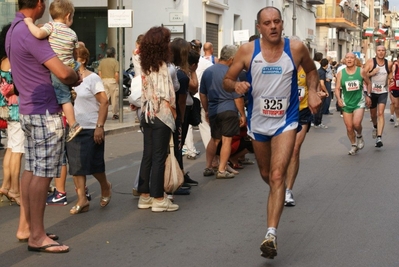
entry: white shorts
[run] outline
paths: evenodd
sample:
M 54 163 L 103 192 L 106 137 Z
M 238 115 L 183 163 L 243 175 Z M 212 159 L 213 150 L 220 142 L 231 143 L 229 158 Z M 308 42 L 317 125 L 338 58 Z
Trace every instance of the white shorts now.
M 7 132 L 8 140 L 7 144 L 7 148 L 10 148 L 12 152 L 17 153 L 23 153 L 25 152 L 24 145 L 25 138 L 23 130 L 22 131 L 20 122 L 16 121 L 8 121 Z

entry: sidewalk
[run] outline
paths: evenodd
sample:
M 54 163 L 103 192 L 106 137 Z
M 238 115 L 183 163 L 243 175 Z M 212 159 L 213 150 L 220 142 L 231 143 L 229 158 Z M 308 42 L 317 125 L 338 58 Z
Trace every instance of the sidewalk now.
M 124 104 L 123 111 L 123 121 L 117 120 L 113 120 L 112 117 L 113 115 L 110 108 L 108 114 L 107 119 L 104 126 L 105 132 L 106 136 L 107 135 L 124 132 L 128 131 L 137 130 L 139 129 L 139 123 L 135 122 L 136 117 L 136 113 L 135 111 L 131 111 L 130 107 L 128 105 Z

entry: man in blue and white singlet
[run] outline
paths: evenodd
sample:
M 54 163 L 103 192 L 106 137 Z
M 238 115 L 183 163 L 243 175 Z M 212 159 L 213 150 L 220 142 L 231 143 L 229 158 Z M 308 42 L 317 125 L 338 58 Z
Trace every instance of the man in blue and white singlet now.
M 274 7 L 265 7 L 257 13 L 257 28 L 261 35 L 260 39 L 245 44 L 240 47 L 229 70 L 226 75 L 223 83 L 225 90 L 242 94 L 249 93 L 249 99 L 247 120 L 248 124 L 248 134 L 252 137 L 254 150 L 262 179 L 270 186 L 267 208 L 267 232 L 265 238 L 260 247 L 262 256 L 272 260 L 277 254 L 276 236 L 278 224 L 284 207 L 285 191 L 285 183 L 287 168 L 293 149 L 298 128 L 299 112 L 299 105 L 297 81 L 297 69 L 300 64 L 307 74 L 307 85 L 309 90 L 308 103 L 310 111 L 314 114 L 320 108 L 321 100 L 317 94 L 319 87 L 319 80 L 316 68 L 307 49 L 301 41 L 282 38 L 283 24 L 280 10 Z M 240 82 L 236 80 L 239 74 L 243 69 L 247 71 L 247 81 Z

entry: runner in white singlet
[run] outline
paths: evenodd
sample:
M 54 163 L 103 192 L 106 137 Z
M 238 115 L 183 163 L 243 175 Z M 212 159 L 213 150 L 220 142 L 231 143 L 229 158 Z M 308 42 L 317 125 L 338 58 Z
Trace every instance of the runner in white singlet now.
M 386 48 L 382 45 L 379 46 L 377 46 L 376 53 L 376 57 L 368 60 L 365 65 L 363 69 L 363 75 L 365 79 L 365 82 L 369 84 L 367 90 L 367 95 L 371 100 L 370 113 L 373 125 L 372 138 L 377 140 L 376 141 L 375 147 L 383 147 L 382 139 L 382 135 L 385 123 L 384 113 L 387 100 L 388 96 L 388 78 L 391 78 L 392 62 L 388 62 L 385 58 L 386 54 Z
M 242 94 L 249 92 L 247 121 L 249 133 L 252 137 L 254 150 L 262 179 L 270 186 L 267 208 L 267 230 L 265 238 L 260 247 L 262 256 L 272 260 L 277 254 L 277 229 L 284 205 L 285 193 L 285 182 L 287 169 L 293 150 L 298 126 L 299 110 L 298 106 L 297 69 L 300 64 L 307 74 L 307 85 L 309 89 L 308 100 L 309 108 L 312 113 L 316 113 L 321 104 L 321 100 L 317 94 L 319 87 L 319 80 L 316 68 L 305 45 L 299 40 L 289 40 L 281 37 L 283 29 L 283 22 L 280 10 L 269 6 L 260 10 L 257 15 L 257 28 L 261 35 L 260 40 L 251 42 L 241 45 L 224 79 L 223 85 L 226 91 Z M 247 71 L 248 81 L 237 81 L 237 77 L 243 69 Z

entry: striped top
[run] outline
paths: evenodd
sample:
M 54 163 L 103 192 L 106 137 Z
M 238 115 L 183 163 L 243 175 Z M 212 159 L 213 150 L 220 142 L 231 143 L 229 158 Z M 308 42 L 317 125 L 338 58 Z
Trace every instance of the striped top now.
M 74 63 L 73 50 L 78 47 L 78 39 L 76 33 L 70 28 L 66 24 L 58 22 L 48 22 L 40 28 L 48 33 L 49 37 L 48 39 L 51 47 L 60 59 L 64 64 L 72 67 Z

